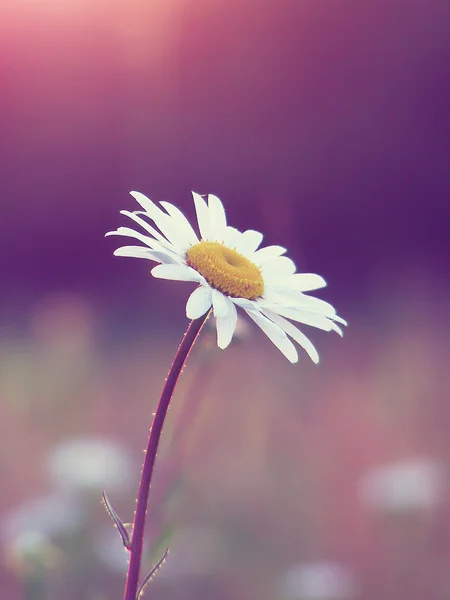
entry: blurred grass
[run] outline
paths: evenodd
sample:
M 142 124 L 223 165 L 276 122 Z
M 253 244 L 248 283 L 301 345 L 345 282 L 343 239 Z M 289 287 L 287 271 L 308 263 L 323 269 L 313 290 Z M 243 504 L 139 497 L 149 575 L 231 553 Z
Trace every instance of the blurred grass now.
M 317 368 L 305 356 L 293 367 L 256 331 L 250 329 L 224 353 L 215 347 L 213 329 L 204 331 L 177 389 L 163 437 L 150 499 L 147 542 L 148 568 L 157 561 L 164 548 L 170 544 L 172 553 L 151 587 L 157 598 L 284 599 L 283 578 L 291 566 L 331 560 L 348 569 L 355 581 L 352 598 L 449 598 L 450 585 L 446 565 L 450 550 L 450 538 L 447 479 L 450 460 L 447 345 L 449 331 L 431 304 L 417 304 L 404 311 L 394 302 L 383 327 L 355 314 L 343 340 L 313 331 L 323 361 Z M 114 528 L 100 503 L 104 469 L 97 489 L 63 490 L 49 474 L 49 460 L 61 443 L 89 436 L 112 442 L 133 456 L 133 478 L 127 473 L 109 498 L 124 521 L 132 521 L 138 473 L 153 410 L 177 343 L 174 333 L 132 337 L 105 351 L 91 311 L 80 299 L 70 297 L 44 302 L 36 311 L 28 334 L 0 338 L 0 479 L 3 487 L 0 497 L 1 556 L 0 587 L 10 600 L 121 597 L 126 560 L 118 535 L 101 546 L 106 528 Z M 427 507 L 390 509 L 389 505 L 373 508 L 359 494 L 361 480 L 379 466 L 424 457 L 439 466 L 442 479 L 436 501 Z M 74 503 L 81 509 L 73 527 L 44 531 L 40 513 L 22 522 L 16 516 L 38 498 L 59 497 L 69 520 Z M 304 580 L 300 577 L 298 597 L 305 597 Z M 81 459 L 78 468 L 81 473 L 90 465 Z

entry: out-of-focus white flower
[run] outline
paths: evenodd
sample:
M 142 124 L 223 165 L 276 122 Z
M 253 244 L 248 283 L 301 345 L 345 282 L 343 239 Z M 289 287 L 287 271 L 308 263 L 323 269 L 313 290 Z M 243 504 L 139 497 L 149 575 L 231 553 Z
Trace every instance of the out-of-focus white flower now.
M 289 337 L 298 343 L 317 364 L 319 359 L 317 351 L 311 342 L 291 321 L 342 334 L 336 322 L 346 325 L 330 304 L 305 293 L 324 287 L 326 283 L 320 275 L 297 272 L 294 262 L 283 255 L 287 250 L 279 245 L 259 248 L 264 235 L 254 230 L 241 231 L 227 225 L 225 210 L 220 199 L 210 193 L 207 203 L 201 195 L 193 193 L 200 239 L 180 209 L 167 202 L 161 202 L 164 211 L 140 192 L 130 192 L 144 210 L 134 212 L 120 211 L 141 227 L 147 235 L 126 227 L 121 227 L 107 234 L 135 238 L 145 246 L 124 246 L 115 251 L 116 256 L 142 258 L 161 263 L 151 270 L 153 277 L 171 280 L 195 282 L 198 286 L 187 300 L 186 313 L 188 318 L 196 319 L 204 315 L 212 306 L 216 321 L 218 346 L 223 349 L 229 345 L 237 327 L 237 307 L 245 311 L 290 362 L 298 361 L 297 351 Z M 142 216 L 150 220 L 154 225 L 145 220 Z
M 1 534 L 6 545 L 18 543 L 30 543 L 54 536 L 69 533 L 77 528 L 82 522 L 84 518 L 84 509 L 72 499 L 64 495 L 55 493 L 25 503 L 5 515 L 1 521 Z
M 78 438 L 61 443 L 53 450 L 48 460 L 48 469 L 54 485 L 60 489 L 70 492 L 107 489 L 109 493 L 120 490 L 127 486 L 135 470 L 135 466 L 126 450 L 118 443 L 102 438 Z
M 393 463 L 377 467 L 365 475 L 359 483 L 359 493 L 363 502 L 372 509 L 389 512 L 399 512 L 417 509 L 430 509 L 437 505 L 441 498 L 445 482 L 444 468 L 435 460 L 427 458 L 418 458 Z
M 320 561 L 315 562 L 307 562 L 294 565 L 287 570 L 283 576 L 281 581 L 280 590 L 282 598 L 290 599 L 313 600 L 340 600 L 353 598 L 357 590 L 356 580 L 352 572 L 346 567 L 336 562 Z

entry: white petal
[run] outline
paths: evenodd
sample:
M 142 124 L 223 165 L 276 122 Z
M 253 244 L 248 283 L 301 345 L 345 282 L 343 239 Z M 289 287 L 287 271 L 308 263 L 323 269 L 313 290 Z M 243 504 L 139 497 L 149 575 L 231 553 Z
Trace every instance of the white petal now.
M 329 318 L 346 326 L 347 322 L 336 314 L 334 307 L 330 304 L 321 299 L 313 297 L 307 295 L 302 293 L 301 296 L 301 300 L 300 305 L 297 307 L 313 314 L 317 314 L 325 316 Z
M 147 248 L 140 246 L 125 246 L 121 247 L 114 251 L 114 256 L 137 258 L 142 258 L 162 263 L 175 264 L 180 264 L 179 259 L 175 261 L 171 255 L 153 251 Z
M 276 313 L 289 319 L 309 325 L 325 331 L 329 331 L 333 330 L 341 334 L 342 334 L 341 330 L 328 318 L 320 314 L 316 314 L 307 310 L 303 310 L 296 308 L 283 306 L 274 304 L 272 305 L 264 305 L 261 302 L 263 310 L 269 309 Z
M 230 300 L 235 304 L 241 308 L 247 311 L 248 310 L 252 310 L 256 312 L 260 312 L 261 310 L 259 306 L 253 301 L 247 299 L 241 298 L 236 298 L 230 297 Z
M 186 314 L 189 319 L 196 319 L 203 315 L 210 309 L 212 301 L 211 294 L 211 288 L 204 286 L 200 286 L 192 292 L 187 302 L 186 307 Z
M 162 212 L 150 199 L 140 192 L 135 191 L 131 191 L 130 194 L 141 206 L 150 217 L 153 220 L 155 220 L 154 217 L 158 212 Z
M 272 245 L 260 249 L 256 251 L 252 257 L 252 261 L 256 264 L 260 266 L 271 260 L 280 256 L 286 252 L 286 249 L 280 246 Z
M 169 246 L 163 246 L 160 242 L 149 236 L 144 235 L 130 228 L 126 227 L 120 227 L 115 231 L 107 232 L 104 237 L 119 235 L 117 236 L 130 237 L 136 239 L 140 241 L 151 248 L 160 251 L 164 251 L 169 249 Z
M 283 290 L 276 289 L 269 286 L 264 290 L 263 297 L 263 301 L 272 304 L 279 304 L 284 306 L 297 307 L 301 306 L 301 302 L 302 296 L 301 292 L 283 289 Z
M 208 240 L 210 235 L 209 218 L 209 213 L 208 208 L 204 199 L 198 193 L 192 192 L 193 197 L 195 205 L 196 212 L 199 229 L 202 240 Z
M 190 241 L 189 237 L 186 233 L 182 223 L 177 219 L 172 218 L 169 214 L 162 213 L 157 223 L 159 228 L 165 236 L 179 252 L 184 252 L 192 245 Z
M 236 250 L 242 254 L 246 256 L 252 255 L 256 250 L 261 243 L 264 236 L 259 232 L 252 230 L 245 230 L 242 234 L 236 246 Z
M 298 354 L 294 346 L 285 333 L 280 327 L 261 314 L 251 311 L 246 311 L 248 315 L 262 330 L 272 342 L 284 355 L 292 364 L 298 361 Z
M 325 280 L 320 275 L 309 273 L 297 273 L 292 275 L 293 282 L 295 282 L 295 288 L 302 292 L 310 291 L 322 288 L 327 285 Z
M 208 196 L 209 224 L 209 231 L 210 239 L 214 241 L 221 240 L 223 237 L 223 233 L 227 226 L 225 211 L 222 203 L 217 196 L 210 194 Z
M 180 254 L 176 252 L 173 246 L 162 246 L 159 242 L 148 236 L 145 236 L 129 228 L 123 227 L 119 227 L 116 231 L 108 232 L 105 237 L 114 236 L 131 237 L 140 241 L 159 254 L 170 257 L 170 260 L 162 262 L 168 262 L 179 263 L 184 262 L 184 253 L 180 255 Z
M 160 204 L 164 207 L 173 219 L 176 220 L 183 232 L 184 237 L 189 241 L 189 245 L 194 245 L 199 242 L 198 238 L 196 234 L 188 220 L 182 212 L 175 206 L 170 203 L 162 201 Z
M 152 219 L 158 228 L 171 243 L 179 250 L 185 251 L 189 247 L 189 243 L 178 223 L 168 214 L 163 211 L 153 202 L 148 198 L 139 192 L 129 192 L 139 203 L 144 209 L 147 216 Z
M 300 304 L 299 308 L 314 312 L 332 318 L 336 317 L 336 312 L 333 306 L 327 302 L 321 299 L 317 298 L 301 293 L 300 296 Z
M 261 268 L 264 280 L 277 279 L 291 275 L 295 272 L 296 268 L 294 262 L 290 259 L 286 257 L 282 256 L 263 264 Z
M 277 324 L 305 350 L 315 364 L 319 363 L 319 356 L 317 351 L 311 341 L 294 325 L 282 317 L 271 311 L 267 311 L 266 313 L 270 320 Z
M 167 235 L 160 225 L 167 221 L 168 215 L 161 210 L 155 203 L 143 194 L 136 191 L 129 192 L 137 202 L 141 205 L 145 212 L 148 217 L 154 221 L 154 222 L 164 235 Z
M 141 246 L 123 246 L 115 250 L 113 254 L 116 256 L 138 258 L 147 258 L 153 255 L 153 252 L 148 248 Z
M 204 278 L 200 274 L 190 267 L 186 265 L 163 264 L 157 266 L 152 269 L 151 274 L 156 278 L 172 280 L 185 281 L 194 281 L 196 282 L 205 283 Z
M 332 320 L 340 323 L 345 326 L 349 325 L 348 324 L 348 322 L 342 318 L 336 315 L 333 316 L 329 318 L 333 319 Z
M 220 349 L 225 349 L 229 345 L 231 341 L 235 331 L 237 322 L 237 312 L 234 304 L 230 303 L 229 311 L 227 317 L 220 317 L 216 319 L 217 335 L 217 343 Z
M 295 291 L 299 293 L 301 292 L 296 289 L 293 283 L 292 279 L 293 275 L 289 275 L 287 276 L 283 276 L 276 278 L 272 278 L 267 282 L 266 289 L 270 289 L 272 291 L 277 291 L 288 292 Z M 262 265 L 260 268 L 262 269 Z
M 332 325 L 331 329 L 340 335 L 340 337 L 343 337 L 343 332 L 341 328 L 334 323 L 332 321 Z
M 336 315 L 334 307 L 330 304 L 320 299 L 308 296 L 299 291 L 290 289 L 276 289 L 276 287 L 268 286 L 264 293 L 263 298 L 260 302 L 271 304 L 275 304 L 304 311 L 311 313 L 321 315 L 342 322 L 343 320 Z
M 231 303 L 222 293 L 217 290 L 213 289 L 212 292 L 212 300 L 214 311 L 214 316 L 217 318 L 223 318 L 227 316 L 229 312 Z
M 162 246 L 169 247 L 173 250 L 173 245 L 158 231 L 138 215 L 139 213 L 135 212 L 135 213 L 129 211 L 123 210 L 119 213 L 128 217 L 134 221 L 142 227 L 156 239 Z M 148 215 L 145 211 L 143 214 Z
M 227 226 L 223 234 L 222 240 L 225 246 L 229 247 L 234 249 L 240 238 L 242 234 L 235 227 Z

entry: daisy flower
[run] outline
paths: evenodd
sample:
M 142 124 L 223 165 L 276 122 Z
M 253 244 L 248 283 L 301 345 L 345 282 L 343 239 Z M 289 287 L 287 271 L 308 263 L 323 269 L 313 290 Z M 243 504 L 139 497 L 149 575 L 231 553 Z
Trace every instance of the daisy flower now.
M 286 248 L 275 245 L 260 248 L 264 235 L 254 230 L 239 231 L 228 225 L 222 202 L 214 195 L 209 194 L 206 201 L 201 195 L 193 193 L 199 232 L 199 237 L 181 211 L 169 202 L 160 202 L 160 207 L 140 192 L 130 192 L 143 210 L 133 212 L 120 211 L 141 228 L 142 232 L 123 226 L 107 234 L 133 238 L 144 245 L 121 246 L 113 253 L 117 256 L 143 258 L 159 263 L 151 272 L 155 278 L 192 282 L 198 284 L 186 303 L 186 314 L 189 319 L 197 319 L 212 308 L 216 321 L 218 346 L 223 349 L 230 344 L 237 325 L 237 310 L 242 308 L 292 364 L 298 360 L 298 353 L 291 339 L 298 343 L 316 364 L 319 360 L 318 353 L 312 343 L 292 321 L 328 331 L 334 330 L 342 336 L 342 331 L 336 323 L 346 325 L 329 303 L 305 293 L 326 286 L 325 280 L 317 274 L 297 273 L 294 262 L 285 256 Z

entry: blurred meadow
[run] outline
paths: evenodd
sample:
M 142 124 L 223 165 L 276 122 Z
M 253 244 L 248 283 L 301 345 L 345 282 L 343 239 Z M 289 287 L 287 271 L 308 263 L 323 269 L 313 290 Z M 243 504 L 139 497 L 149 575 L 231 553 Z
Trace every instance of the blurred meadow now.
M 350 323 L 343 338 L 306 328 L 322 359 L 317 367 L 305 355 L 293 366 L 243 317 L 232 345 L 225 352 L 217 349 L 213 324 L 208 323 L 190 357 L 174 396 L 164 431 L 150 496 L 145 563 L 149 569 L 170 545 L 169 557 L 143 597 L 179 600 L 441 600 L 450 599 L 450 432 L 449 314 L 450 2 L 405 0 L 131 0 L 125 4 L 108 0 L 5 0 L 0 7 L 0 222 L 0 598 L 11 600 L 97 600 L 122 598 L 127 556 L 100 499 L 103 488 L 122 519 L 131 521 L 148 429 L 168 370 L 187 323 L 184 307 L 191 285 L 154 280 L 145 262 L 114 258 L 115 241 L 102 236 L 123 223 L 119 209 L 135 210 L 131 189 L 177 204 L 193 221 L 191 190 L 220 196 L 232 226 L 262 230 L 267 244 L 283 244 L 301 271 L 321 273 L 329 284 L 320 294 Z

